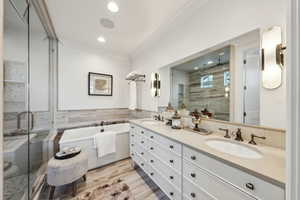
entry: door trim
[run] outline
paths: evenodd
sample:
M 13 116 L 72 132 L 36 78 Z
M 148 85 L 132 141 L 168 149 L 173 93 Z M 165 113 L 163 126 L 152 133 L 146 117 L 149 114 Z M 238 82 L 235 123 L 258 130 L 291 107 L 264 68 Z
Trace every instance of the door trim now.
M 300 52 L 300 5 L 300 0 L 288 0 L 287 21 L 287 64 L 287 99 L 288 103 L 287 128 L 287 138 L 286 142 L 287 152 L 287 163 L 286 172 L 287 176 L 286 199 L 291 200 L 300 199 L 300 132 L 300 66 L 300 62 L 299 58 Z

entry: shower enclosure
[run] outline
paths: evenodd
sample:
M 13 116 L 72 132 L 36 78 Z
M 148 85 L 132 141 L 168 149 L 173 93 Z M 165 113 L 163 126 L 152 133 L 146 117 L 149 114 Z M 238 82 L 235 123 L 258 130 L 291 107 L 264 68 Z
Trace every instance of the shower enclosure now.
M 3 151 L 4 165 L 4 195 L 3 199 L 8 200 L 31 199 L 35 196 L 44 180 L 45 170 L 49 155 L 49 140 L 51 129 L 52 119 L 50 91 L 51 78 L 50 73 L 51 56 L 52 48 L 50 52 L 51 40 L 48 36 L 32 1 L 22 0 L 4 0 L 4 49 L 4 97 L 3 101 L 4 109 L 4 128 L 3 132 L 4 136 L 4 147 Z

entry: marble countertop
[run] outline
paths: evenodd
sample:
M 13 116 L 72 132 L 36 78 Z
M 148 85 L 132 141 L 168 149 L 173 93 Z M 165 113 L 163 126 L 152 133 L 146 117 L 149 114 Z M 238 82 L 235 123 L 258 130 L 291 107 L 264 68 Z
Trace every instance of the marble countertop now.
M 197 150 L 224 163 L 232 166 L 273 184 L 277 185 L 284 188 L 285 186 L 285 151 L 281 149 L 259 144 L 255 145 L 248 144 L 248 140 L 243 142 L 245 145 L 249 145 L 262 153 L 263 157 L 259 159 L 252 159 L 242 158 L 218 151 L 208 146 L 205 142 L 208 139 L 226 139 L 218 133 L 213 133 L 210 135 L 201 135 L 197 133 L 184 129 L 178 130 L 173 129 L 163 123 L 158 121 L 153 124 L 145 123 L 142 121 L 146 119 L 140 119 L 138 120 L 130 120 L 130 122 L 144 128 L 155 132 L 170 139 L 174 140 Z

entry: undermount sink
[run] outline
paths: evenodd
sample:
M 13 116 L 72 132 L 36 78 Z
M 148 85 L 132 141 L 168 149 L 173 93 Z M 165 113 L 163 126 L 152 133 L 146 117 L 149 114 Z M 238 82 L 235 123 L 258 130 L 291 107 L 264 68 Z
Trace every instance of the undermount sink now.
M 239 143 L 234 141 L 230 141 L 222 139 L 207 139 L 205 143 L 210 147 L 221 152 L 222 152 L 233 155 L 238 157 L 252 159 L 259 159 L 263 157 L 262 153 L 257 150 L 242 143 Z

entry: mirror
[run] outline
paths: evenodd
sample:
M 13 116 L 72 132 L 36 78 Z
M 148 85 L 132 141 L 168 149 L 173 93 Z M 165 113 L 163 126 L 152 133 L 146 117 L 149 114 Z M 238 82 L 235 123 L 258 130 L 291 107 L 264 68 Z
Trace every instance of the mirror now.
M 207 117 L 222 120 L 229 121 L 230 99 L 230 51 L 231 47 L 227 47 L 214 51 L 213 51 L 189 61 L 178 65 L 171 68 L 171 103 L 175 108 L 179 108 L 185 106 L 188 110 L 193 111 L 197 110 Z
M 280 125 L 279 117 L 271 114 L 270 110 L 275 109 L 280 113 L 280 105 L 275 103 L 277 99 L 273 99 L 274 103 L 270 103 L 277 93 L 281 92 L 286 88 L 281 88 L 277 91 L 266 90 L 262 85 L 261 80 L 262 73 L 261 68 L 260 45 L 261 43 L 260 30 L 257 29 L 195 54 L 166 66 L 160 68 L 159 72 L 161 79 L 161 94 L 159 102 L 159 107 L 166 107 L 169 101 L 175 109 L 179 109 L 183 103 L 190 112 L 196 109 L 205 117 L 213 119 L 258 126 L 264 126 L 276 128 L 284 128 L 284 121 Z

